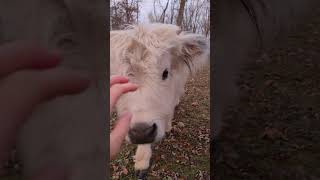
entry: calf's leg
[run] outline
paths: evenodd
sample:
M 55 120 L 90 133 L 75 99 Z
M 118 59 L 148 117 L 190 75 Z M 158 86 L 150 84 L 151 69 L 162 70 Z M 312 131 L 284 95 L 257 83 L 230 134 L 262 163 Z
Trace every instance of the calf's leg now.
M 140 144 L 142 145 L 138 145 L 135 156 L 133 157 L 135 162 L 134 167 L 135 170 L 138 174 L 139 178 L 143 178 L 145 176 L 148 169 L 150 165 L 150 161 L 152 154 L 151 144 Z

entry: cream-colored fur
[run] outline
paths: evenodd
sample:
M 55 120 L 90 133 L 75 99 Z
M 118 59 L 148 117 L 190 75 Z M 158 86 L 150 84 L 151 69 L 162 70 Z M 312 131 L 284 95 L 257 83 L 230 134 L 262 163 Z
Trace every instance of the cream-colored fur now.
M 195 34 L 183 32 L 176 25 L 162 24 L 141 24 L 143 25 L 132 26 L 125 30 L 110 32 L 110 68 L 111 75 L 121 75 L 128 76 L 130 81 L 139 84 L 139 89 L 135 92 L 129 93 L 121 97 L 116 106 L 118 115 L 127 110 L 133 113 L 131 124 L 131 128 L 136 123 L 140 122 L 157 124 L 157 134 L 155 142 L 159 141 L 164 137 L 165 133 L 171 130 L 171 122 L 173 118 L 175 106 L 177 106 L 181 97 L 184 93 L 184 86 L 190 74 L 190 70 L 193 74 L 203 66 L 209 64 L 209 42 L 205 37 Z M 138 145 L 137 151 L 135 157 L 135 170 L 142 170 L 148 168 L 151 155 L 151 145 Z M 166 80 L 162 80 L 162 74 L 165 69 L 169 70 L 169 75 Z M 186 65 L 185 61 L 190 64 L 190 69 Z M 131 142 L 127 135 L 126 139 Z
M 139 145 L 136 151 L 136 153 L 134 157 L 133 156 L 135 164 L 134 168 L 137 170 L 141 170 L 148 169 L 148 168 L 150 164 L 150 160 L 152 155 L 151 144 L 142 144 L 144 145 Z

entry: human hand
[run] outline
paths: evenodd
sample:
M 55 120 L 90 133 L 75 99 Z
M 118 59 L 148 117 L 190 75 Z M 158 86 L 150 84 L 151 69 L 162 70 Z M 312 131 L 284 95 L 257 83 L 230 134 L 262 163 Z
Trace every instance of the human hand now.
M 36 106 L 41 103 L 57 96 L 79 93 L 88 87 L 89 83 L 89 78 L 72 70 L 69 70 L 58 67 L 60 60 L 60 56 L 48 52 L 44 49 L 26 44 L 15 43 L 11 43 L 0 46 L 0 175 L 4 174 L 4 164 L 9 158 L 17 137 L 18 132 L 20 128 L 26 121 L 28 117 Z M 50 172 L 58 172 L 51 170 L 42 172 L 34 178 L 37 179 L 52 179 L 53 177 L 60 176 L 53 179 L 61 179 L 61 173 L 47 173 Z
M 110 159 L 114 158 L 116 154 L 120 151 L 121 145 L 127 134 L 129 130 L 130 121 L 132 116 L 131 112 L 127 112 L 122 114 L 120 118 L 118 119 L 115 127 L 112 131 L 110 135 Z M 130 83 L 129 83 L 127 78 L 122 76 L 115 76 L 110 79 L 110 112 L 112 112 L 112 110 L 117 101 L 121 95 L 126 94 L 124 93 L 135 91 L 138 87 L 137 85 Z

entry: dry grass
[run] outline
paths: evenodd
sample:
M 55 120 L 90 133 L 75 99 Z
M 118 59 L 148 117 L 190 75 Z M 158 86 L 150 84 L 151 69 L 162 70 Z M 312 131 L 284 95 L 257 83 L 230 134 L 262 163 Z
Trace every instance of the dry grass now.
M 160 143 L 155 146 L 153 157 L 155 163 L 152 165 L 148 175 L 148 179 L 207 179 L 210 175 L 209 171 L 210 167 L 209 139 L 210 127 L 210 116 L 209 69 L 205 69 L 204 71 L 199 73 L 197 77 L 189 80 L 186 86 L 186 93 L 177 109 L 176 107 L 175 117 L 173 121 L 173 128 L 171 132 L 167 134 L 166 138 Z M 133 162 L 132 157 L 135 152 L 135 145 L 125 145 L 124 149 L 118 157 L 118 158 L 111 163 L 110 169 L 112 173 L 112 179 L 135 179 L 133 167 Z

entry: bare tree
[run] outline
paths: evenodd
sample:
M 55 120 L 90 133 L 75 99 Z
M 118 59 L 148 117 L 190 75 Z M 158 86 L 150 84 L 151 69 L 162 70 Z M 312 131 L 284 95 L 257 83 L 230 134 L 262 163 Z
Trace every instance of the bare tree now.
M 186 0 L 180 0 L 180 4 L 179 11 L 177 19 L 177 25 L 181 27 L 182 24 L 184 11 Z
M 165 14 L 168 7 L 168 5 L 170 0 L 167 0 L 167 2 L 165 8 L 164 8 L 160 17 L 160 20 L 163 24 L 165 20 Z
M 184 11 L 184 17 L 181 26 L 184 30 L 191 31 L 195 33 L 201 33 L 207 36 L 208 37 L 210 33 L 210 4 L 209 0 L 200 0 L 198 1 L 188 1 L 186 4 Z
M 176 9 L 175 5 L 177 2 L 177 0 L 173 0 L 171 1 L 170 10 L 170 14 L 168 18 L 169 19 L 169 23 L 172 24 L 174 23 L 175 13 Z
M 139 2 L 140 4 L 141 0 L 113 0 L 111 1 L 110 14 L 110 21 L 111 19 L 110 27 L 111 25 L 110 29 L 121 29 L 127 24 L 131 24 L 138 23 L 139 17 Z
M 173 24 L 180 26 L 183 30 L 190 31 L 203 34 L 208 37 L 210 33 L 210 0 L 168 0 L 164 2 L 160 0 L 153 0 L 153 14 L 151 11 L 148 15 L 149 21 L 152 22 L 157 22 Z
M 149 13 L 149 20 L 152 22 L 158 22 L 165 23 L 166 19 L 166 12 L 168 8 L 170 0 L 167 0 L 165 5 L 164 7 L 161 0 L 154 0 L 153 3 L 153 14 L 151 13 Z

